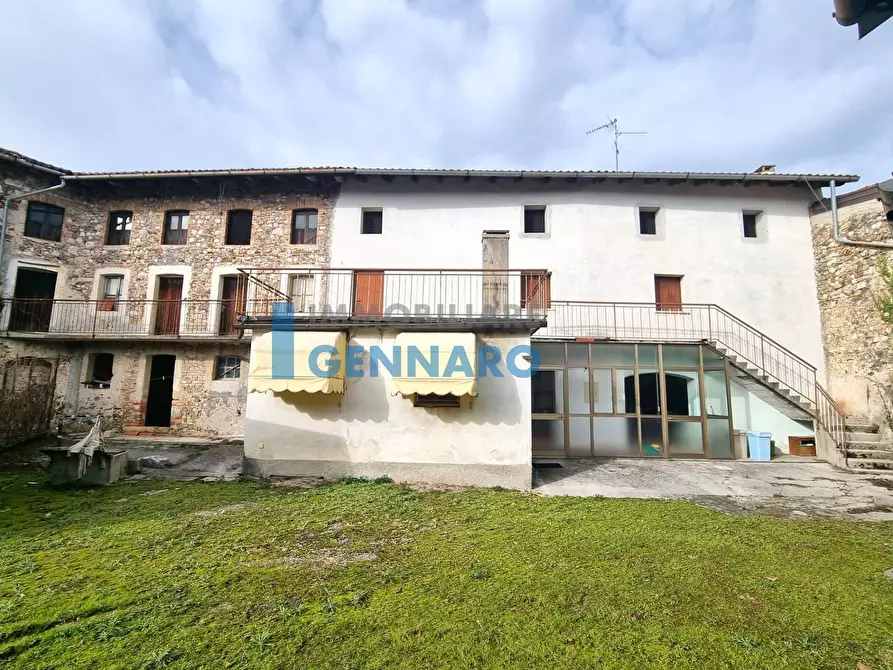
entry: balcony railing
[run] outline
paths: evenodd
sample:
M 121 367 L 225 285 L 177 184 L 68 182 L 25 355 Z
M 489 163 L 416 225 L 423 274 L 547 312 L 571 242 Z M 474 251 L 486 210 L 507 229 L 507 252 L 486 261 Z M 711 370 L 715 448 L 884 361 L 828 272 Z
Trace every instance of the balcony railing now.
M 207 338 L 239 336 L 238 317 L 245 310 L 231 300 L 95 300 L 12 299 L 4 301 L 0 315 L 0 332 L 95 338 L 122 337 L 200 337 Z
M 241 270 L 249 281 L 247 314 L 249 321 L 277 316 L 298 321 L 349 320 L 358 322 L 407 321 L 443 322 L 528 320 L 544 322 L 550 299 L 549 288 L 550 272 L 543 270 L 435 270 L 309 269 L 260 268 Z
M 517 320 L 543 324 L 549 301 L 549 273 L 541 270 L 462 271 L 342 270 L 263 270 L 244 271 L 245 281 L 238 282 L 231 298 L 222 300 L 59 300 L 32 298 L 16 298 L 3 301 L 0 316 L 0 332 L 83 338 L 153 337 L 174 338 L 204 338 L 237 337 L 244 327 L 276 318 L 310 326 L 323 322 L 422 322 L 436 324 L 474 322 L 505 322 Z
M 535 338 L 571 338 L 580 337 L 624 341 L 684 342 L 706 341 L 720 346 L 767 377 L 812 403 L 816 402 L 816 368 L 748 324 L 716 305 L 702 304 L 687 304 L 657 305 L 649 303 L 612 303 L 553 301 L 547 316 L 548 325 L 535 334 Z

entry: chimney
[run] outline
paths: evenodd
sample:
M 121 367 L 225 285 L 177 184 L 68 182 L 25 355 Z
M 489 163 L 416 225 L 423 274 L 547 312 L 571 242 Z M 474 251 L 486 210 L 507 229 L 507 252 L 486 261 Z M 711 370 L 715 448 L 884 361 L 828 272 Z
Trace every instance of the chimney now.
M 762 165 L 754 171 L 754 174 L 775 174 L 776 170 L 776 165 Z

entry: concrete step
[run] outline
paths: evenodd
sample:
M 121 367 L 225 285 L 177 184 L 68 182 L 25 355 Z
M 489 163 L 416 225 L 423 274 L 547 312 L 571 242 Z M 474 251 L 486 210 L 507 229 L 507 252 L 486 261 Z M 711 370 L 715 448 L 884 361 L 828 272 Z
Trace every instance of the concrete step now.
M 847 458 L 847 466 L 852 469 L 871 470 L 893 470 L 893 460 L 883 460 L 863 458 Z
M 865 459 L 881 461 L 890 460 L 888 461 L 893 461 L 893 451 L 870 449 L 854 449 L 847 445 L 847 454 L 848 458 L 857 459 Z
M 881 435 L 877 433 L 861 432 L 853 432 L 847 431 L 847 441 L 851 443 L 868 442 L 876 443 L 881 441 L 882 439 Z
M 848 432 L 854 432 L 879 433 L 879 425 L 864 417 L 847 417 L 846 420 L 845 425 Z
M 893 443 L 888 442 L 852 440 L 848 438 L 847 443 L 848 448 L 859 450 L 868 450 L 886 452 L 893 452 Z

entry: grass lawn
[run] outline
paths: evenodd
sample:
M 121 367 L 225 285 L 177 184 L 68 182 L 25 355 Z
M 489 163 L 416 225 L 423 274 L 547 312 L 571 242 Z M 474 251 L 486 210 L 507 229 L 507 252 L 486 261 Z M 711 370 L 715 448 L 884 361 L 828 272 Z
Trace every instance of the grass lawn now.
M 138 482 L 100 490 L 50 490 L 39 473 L 0 474 L 0 668 L 690 668 L 855 669 L 859 661 L 876 670 L 893 667 L 893 582 L 881 574 L 893 565 L 893 525 L 728 516 L 684 502 L 555 498 L 492 490 L 424 494 L 388 484 L 346 483 L 309 489 L 284 489 L 253 482 L 215 483 Z

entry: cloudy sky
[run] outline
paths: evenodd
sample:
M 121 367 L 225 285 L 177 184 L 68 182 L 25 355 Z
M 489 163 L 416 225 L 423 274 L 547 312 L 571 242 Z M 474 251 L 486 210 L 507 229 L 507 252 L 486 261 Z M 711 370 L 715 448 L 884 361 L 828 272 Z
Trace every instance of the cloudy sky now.
M 611 115 L 626 129 L 648 131 L 622 140 L 621 169 L 749 171 L 766 162 L 786 172 L 834 172 L 862 174 L 862 184 L 889 178 L 893 163 L 893 20 L 858 42 L 855 28 L 839 27 L 832 17 L 833 0 L 213 0 L 0 0 L 4 39 L 0 55 L 4 103 L 0 109 L 0 145 L 74 170 L 246 167 L 316 165 L 546 169 L 612 169 L 613 153 L 610 133 L 584 134 Z

